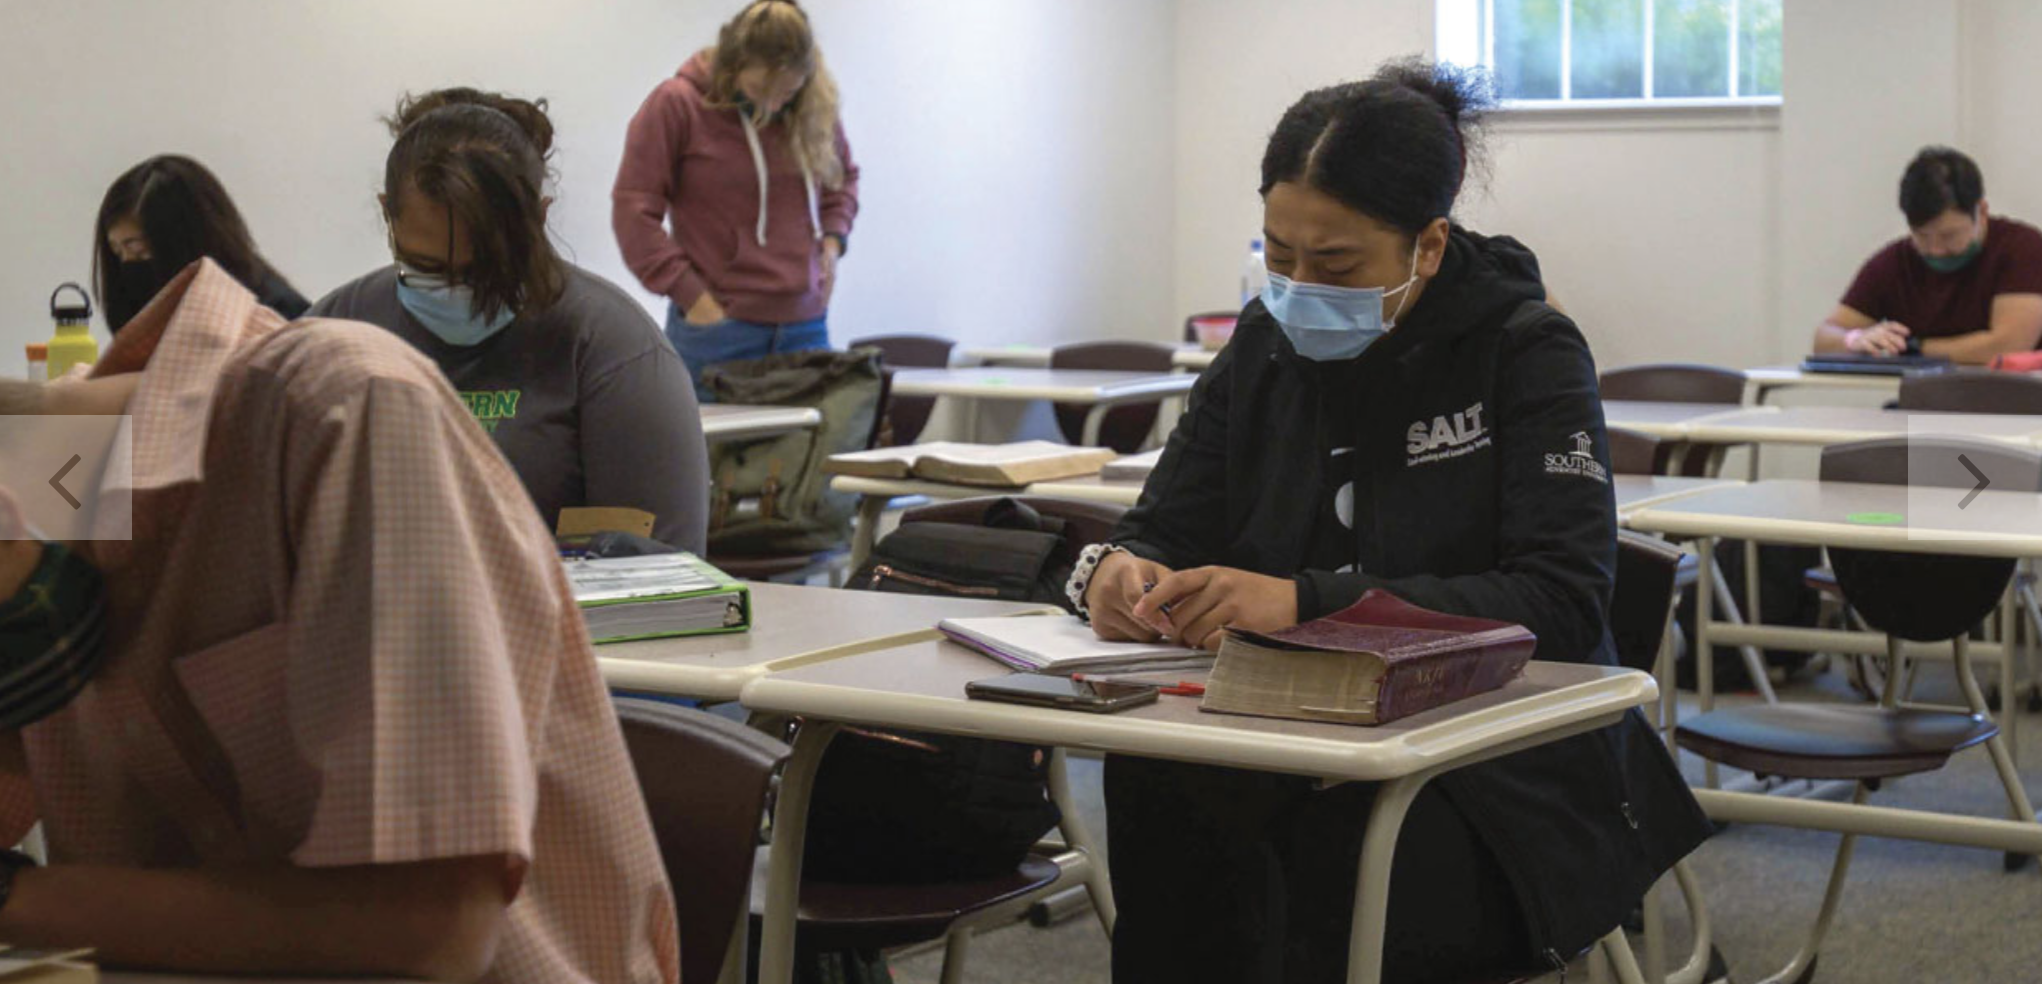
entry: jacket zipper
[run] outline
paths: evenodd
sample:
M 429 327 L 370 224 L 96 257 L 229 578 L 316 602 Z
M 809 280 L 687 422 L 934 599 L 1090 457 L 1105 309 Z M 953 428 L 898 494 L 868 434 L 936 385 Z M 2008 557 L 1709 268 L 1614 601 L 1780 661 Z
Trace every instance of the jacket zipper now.
M 890 566 L 881 564 L 874 567 L 868 587 L 876 591 L 884 580 L 892 579 L 922 587 L 968 596 L 994 597 L 998 595 L 998 588 L 962 585 L 899 571 Z

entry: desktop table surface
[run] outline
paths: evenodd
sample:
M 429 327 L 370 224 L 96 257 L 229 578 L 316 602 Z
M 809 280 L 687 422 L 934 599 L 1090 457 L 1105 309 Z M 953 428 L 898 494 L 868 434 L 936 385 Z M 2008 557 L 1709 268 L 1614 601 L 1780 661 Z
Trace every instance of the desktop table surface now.
M 764 674 L 802 663 L 823 653 L 929 630 L 944 618 L 997 616 L 1056 610 L 1046 605 L 751 582 L 752 626 L 747 632 L 635 641 L 596 646 L 598 662 L 609 686 L 636 691 L 713 699 L 735 699 L 745 683 Z
M 1612 476 L 1615 503 L 1619 512 L 1626 512 L 1667 502 L 1706 490 L 1725 486 L 1743 484 L 1741 480 L 1721 478 L 1676 476 L 1619 474 Z
M 1075 370 L 1017 367 L 962 367 L 946 369 L 899 370 L 893 377 L 892 390 L 896 395 L 953 396 L 1018 399 L 1098 400 L 1117 395 L 1168 395 L 1188 392 L 1198 378 L 1188 373 Z
M 747 431 L 757 429 L 774 429 L 791 430 L 820 425 L 822 417 L 819 410 L 812 407 L 708 403 L 700 405 L 699 413 L 705 433 L 712 435 L 735 431 Z
M 1625 523 L 1634 530 L 1683 536 L 1723 536 L 1777 543 L 2000 557 L 2042 557 L 2042 494 L 1986 489 L 1966 504 L 1971 489 L 1770 479 L 1708 490 L 1630 512 Z
M 1147 479 L 1106 479 L 1098 475 L 1033 483 L 1025 489 L 1027 495 L 1100 502 L 1132 506 L 1138 499 Z
M 1686 425 L 1691 440 L 1713 443 L 1773 443 L 1830 444 L 1870 438 L 1910 434 L 1963 436 L 2028 445 L 2042 437 L 2042 416 L 1904 411 L 1865 407 L 1810 406 L 1768 406 L 1696 419 Z
M 1733 404 L 1643 401 L 1635 400 L 1605 400 L 1603 406 L 1606 425 L 1641 431 L 1662 438 L 1678 438 L 1684 436 L 1688 427 L 1698 420 L 1735 413 L 1746 408 Z
M 1407 775 L 1506 743 L 1570 727 L 1615 720 L 1625 709 L 1648 702 L 1658 694 L 1653 678 L 1640 672 L 1600 666 L 1535 662 L 1506 687 L 1382 726 L 1362 727 L 1201 712 L 1195 698 L 1164 696 L 1156 703 L 1108 715 L 965 699 L 964 685 L 973 680 L 1004 675 L 1005 666 L 954 642 L 930 638 L 900 647 L 877 649 L 758 678 L 745 686 L 741 702 L 754 710 L 795 713 L 838 722 L 888 725 L 964 735 L 975 735 L 1348 780 L 1382 780 Z M 1204 674 L 1188 671 L 1179 678 L 1198 681 Z

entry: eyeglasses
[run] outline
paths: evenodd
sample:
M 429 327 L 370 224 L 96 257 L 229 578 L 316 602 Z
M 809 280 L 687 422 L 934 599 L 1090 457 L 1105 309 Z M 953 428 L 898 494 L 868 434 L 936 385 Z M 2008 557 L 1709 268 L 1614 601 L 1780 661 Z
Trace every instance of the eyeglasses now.
M 443 273 L 427 273 L 414 269 L 400 257 L 396 261 L 397 268 L 396 277 L 401 285 L 417 290 L 439 290 L 458 285 L 457 281 Z

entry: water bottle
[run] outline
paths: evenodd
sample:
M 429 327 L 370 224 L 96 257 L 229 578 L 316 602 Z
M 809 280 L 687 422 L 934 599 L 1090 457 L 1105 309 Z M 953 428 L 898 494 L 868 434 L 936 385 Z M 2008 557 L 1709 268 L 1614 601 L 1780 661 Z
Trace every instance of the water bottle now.
M 98 344 L 88 333 L 92 309 L 89 295 L 78 284 L 66 282 L 53 291 L 50 303 L 50 314 L 55 322 L 56 332 L 47 344 L 47 374 L 50 379 L 60 378 L 75 365 L 94 363 L 98 356 Z M 60 305 L 57 300 L 68 289 L 78 294 L 78 304 Z
M 1243 308 L 1252 300 L 1260 297 L 1268 281 L 1267 271 L 1264 258 L 1264 245 L 1260 237 L 1251 240 L 1248 254 L 1244 262 L 1240 285 L 1240 303 Z

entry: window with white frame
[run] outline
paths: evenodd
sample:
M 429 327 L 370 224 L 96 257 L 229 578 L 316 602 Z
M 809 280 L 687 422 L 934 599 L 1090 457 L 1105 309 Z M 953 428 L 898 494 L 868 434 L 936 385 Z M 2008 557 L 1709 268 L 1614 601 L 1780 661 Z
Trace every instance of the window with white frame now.
M 1593 107 L 1777 105 L 1781 100 L 1782 0 L 1437 0 L 1436 49 L 1440 60 L 1489 69 L 1505 107 Z

